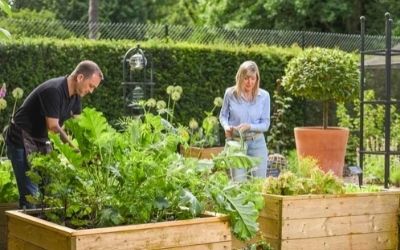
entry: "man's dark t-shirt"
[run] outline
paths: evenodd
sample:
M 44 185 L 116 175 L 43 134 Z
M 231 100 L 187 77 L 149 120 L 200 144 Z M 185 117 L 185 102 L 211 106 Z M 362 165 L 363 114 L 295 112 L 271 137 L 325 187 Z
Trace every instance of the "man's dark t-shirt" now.
M 80 96 L 77 95 L 69 96 L 67 78 L 65 77 L 60 77 L 51 79 L 41 84 L 32 91 L 21 106 L 16 112 L 13 118 L 13 121 L 16 125 L 11 124 L 7 134 L 7 143 L 11 143 L 17 146 L 23 146 L 20 128 L 27 132 L 30 135 L 35 138 L 48 138 L 48 132 L 45 117 L 60 119 L 58 120 L 61 127 L 65 121 L 73 115 L 80 114 L 81 112 L 81 101 Z

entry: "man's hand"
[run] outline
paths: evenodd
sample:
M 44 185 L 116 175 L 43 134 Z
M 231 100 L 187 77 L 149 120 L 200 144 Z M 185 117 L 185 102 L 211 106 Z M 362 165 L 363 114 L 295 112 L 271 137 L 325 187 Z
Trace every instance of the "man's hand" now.
M 68 144 L 69 145 L 73 148 L 73 151 L 78 153 L 80 152 L 79 148 L 76 147 L 69 138 L 65 131 L 59 126 L 59 120 L 55 118 L 52 118 L 46 117 L 46 123 L 48 130 L 54 132 L 54 133 L 58 133 L 60 137 L 63 142 Z

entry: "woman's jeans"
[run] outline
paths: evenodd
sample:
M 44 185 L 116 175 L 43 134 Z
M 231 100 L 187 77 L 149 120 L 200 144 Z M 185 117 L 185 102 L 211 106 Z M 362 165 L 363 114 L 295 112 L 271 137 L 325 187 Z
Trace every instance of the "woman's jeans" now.
M 247 144 L 247 155 L 257 157 L 260 162 L 259 164 L 250 170 L 249 174 L 253 177 L 266 178 L 267 169 L 268 165 L 267 162 L 268 156 L 268 152 L 264 136 L 260 136 L 253 140 L 248 140 L 244 142 Z M 248 174 L 246 169 L 231 168 L 231 176 L 234 181 L 243 181 L 248 178 Z
M 28 195 L 35 195 L 38 191 L 37 185 L 33 184 L 28 176 L 26 176 L 26 172 L 30 169 L 29 168 L 24 148 L 17 147 L 12 144 L 7 144 L 7 157 L 11 160 L 13 168 L 14 173 L 16 178 L 19 194 L 19 204 L 20 208 L 34 208 L 36 207 L 28 202 L 25 196 Z

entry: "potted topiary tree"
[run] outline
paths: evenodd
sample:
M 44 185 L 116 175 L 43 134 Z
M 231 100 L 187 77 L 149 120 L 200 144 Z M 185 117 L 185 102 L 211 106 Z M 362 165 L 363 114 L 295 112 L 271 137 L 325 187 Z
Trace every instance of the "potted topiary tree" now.
M 341 177 L 343 172 L 344 160 L 349 132 L 348 128 L 328 127 L 328 117 L 329 103 L 334 102 L 341 102 L 352 101 L 358 96 L 359 90 L 359 76 L 358 61 L 354 55 L 335 49 L 312 48 L 305 50 L 300 54 L 289 62 L 285 70 L 285 75 L 282 81 L 282 85 L 287 91 L 295 96 L 302 97 L 311 100 L 323 102 L 323 127 L 300 127 L 294 128 L 297 153 L 299 157 L 310 156 L 318 160 L 320 168 L 325 171 L 332 170 L 336 175 Z

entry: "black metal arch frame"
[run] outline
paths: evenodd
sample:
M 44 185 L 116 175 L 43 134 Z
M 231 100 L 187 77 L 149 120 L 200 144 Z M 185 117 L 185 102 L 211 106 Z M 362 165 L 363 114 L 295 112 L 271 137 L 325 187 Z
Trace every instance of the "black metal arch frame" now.
M 360 54 L 361 58 L 360 63 L 360 132 L 359 140 L 360 138 L 359 159 L 360 168 L 363 169 L 364 163 L 364 158 L 365 154 L 384 155 L 385 161 L 384 187 L 388 188 L 390 172 L 390 156 L 395 155 L 400 155 L 400 151 L 391 151 L 390 147 L 391 117 L 390 109 L 392 104 L 399 104 L 400 100 L 392 100 L 391 95 L 391 57 L 400 55 L 400 50 L 392 50 L 392 27 L 393 21 L 391 18 L 390 13 L 385 13 L 385 17 L 386 21 L 385 26 L 386 49 L 374 50 L 365 51 L 365 18 L 363 15 L 360 19 L 361 23 L 361 41 Z M 379 105 L 384 105 L 385 109 L 385 151 L 369 151 L 365 150 L 364 145 L 364 105 L 372 105 L 370 104 Z M 378 100 L 366 101 L 364 100 L 365 80 L 365 55 L 372 55 L 385 56 L 385 87 L 386 91 L 384 100 Z M 361 174 L 359 181 L 360 187 L 363 183 L 363 175 Z

